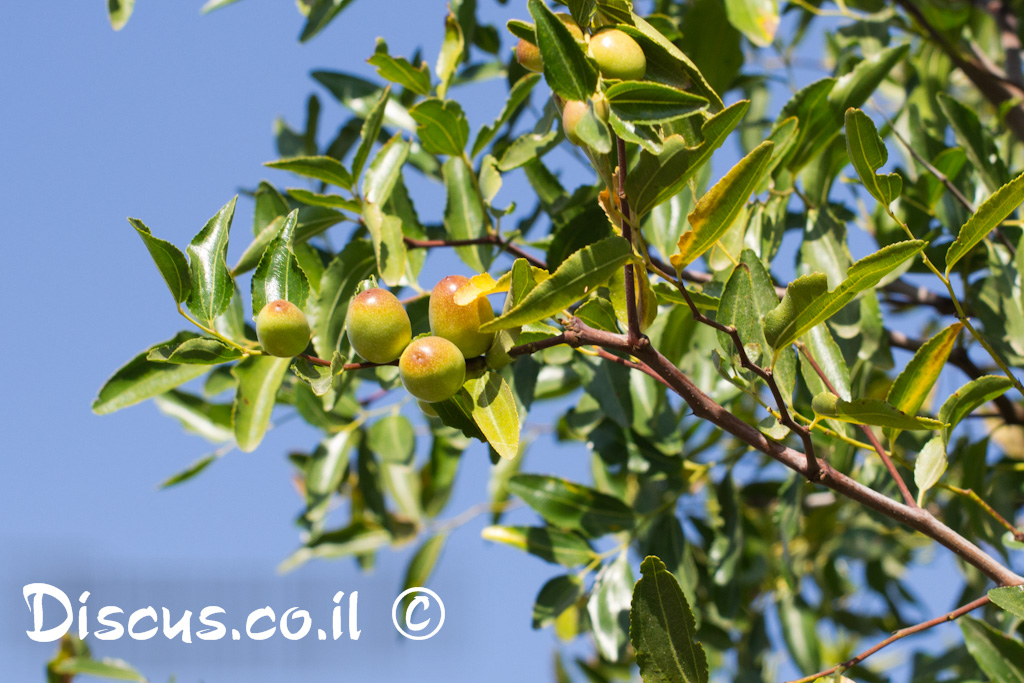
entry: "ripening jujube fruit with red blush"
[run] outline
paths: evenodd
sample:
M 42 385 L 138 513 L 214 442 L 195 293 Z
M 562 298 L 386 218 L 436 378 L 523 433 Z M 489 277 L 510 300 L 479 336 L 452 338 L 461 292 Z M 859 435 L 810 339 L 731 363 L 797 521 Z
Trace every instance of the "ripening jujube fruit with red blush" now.
M 563 130 L 568 140 L 575 145 L 580 146 L 584 144 L 580 137 L 576 133 L 576 129 L 580 121 L 586 114 L 588 110 L 587 102 L 570 100 L 565 103 L 562 113 Z
M 539 73 L 543 71 L 543 64 L 539 47 L 532 43 L 524 39 L 520 39 L 515 49 L 516 59 L 527 70 Z
M 466 368 L 465 358 L 456 346 L 446 339 L 436 336 L 420 337 L 410 343 L 403 352 L 399 361 L 401 381 L 408 392 L 416 398 L 427 403 L 443 401 L 455 395 L 465 382 Z
M 388 363 L 397 360 L 411 340 L 411 323 L 407 313 L 399 300 L 388 290 L 373 288 L 359 293 L 350 303 L 346 322 L 348 338 L 353 349 L 361 358 L 373 363 Z
M 634 80 L 641 80 L 646 72 L 646 57 L 639 44 L 631 37 L 619 29 L 605 29 L 594 35 L 589 44 L 590 55 L 597 61 L 599 69 L 603 77 L 611 79 Z
M 454 343 L 466 358 L 476 357 L 486 352 L 494 340 L 494 333 L 481 333 L 478 327 L 494 318 L 494 313 L 488 300 L 483 296 L 464 306 L 458 305 L 455 301 L 455 295 L 461 287 L 469 282 L 468 278 L 453 274 L 441 280 L 431 292 L 428 313 L 431 333 Z
M 280 357 L 294 357 L 303 352 L 310 341 L 310 328 L 305 315 L 296 305 L 286 300 L 276 300 L 265 305 L 256 317 L 256 327 L 257 337 L 263 349 L 267 354 Z

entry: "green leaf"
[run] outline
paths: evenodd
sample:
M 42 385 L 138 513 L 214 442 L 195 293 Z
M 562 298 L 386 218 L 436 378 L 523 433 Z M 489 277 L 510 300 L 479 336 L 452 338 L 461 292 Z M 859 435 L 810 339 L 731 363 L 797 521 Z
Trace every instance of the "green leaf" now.
M 605 299 L 590 299 L 582 304 L 575 312 L 575 316 L 592 328 L 616 333 L 620 332 L 615 310 L 611 302 Z
M 995 192 L 982 203 L 962 227 L 956 239 L 949 247 L 946 254 L 946 266 L 945 273 L 948 277 L 954 266 L 1019 207 L 1024 200 L 1024 174 L 1021 174 Z
M 360 203 L 356 200 L 346 198 L 340 195 L 334 194 L 325 194 L 317 193 L 301 188 L 288 188 L 287 193 L 294 200 L 306 205 L 320 208 L 339 209 L 355 213 L 359 213 L 361 209 Z M 236 270 L 240 267 L 236 265 Z
M 947 424 L 943 434 L 945 441 L 949 444 L 951 432 L 962 420 L 980 406 L 1000 396 L 1014 385 L 1008 377 L 986 375 L 970 381 L 955 392 L 943 403 L 938 416 L 940 421 Z
M 832 292 L 827 291 L 827 279 L 823 273 L 812 273 L 796 279 L 787 288 L 786 293 L 779 306 L 764 316 L 765 338 L 777 351 L 786 347 L 812 328 L 836 313 L 863 291 L 874 287 L 887 275 L 924 249 L 927 243 L 920 240 L 908 240 L 889 245 L 853 264 L 847 272 L 847 278 Z
M 677 245 L 679 252 L 671 256 L 670 261 L 677 271 L 682 270 L 709 249 L 723 237 L 742 210 L 751 194 L 758 185 L 771 160 L 774 142 L 766 141 L 759 145 L 738 163 L 698 201 L 688 218 L 691 229 L 681 235 Z
M 471 415 L 474 421 L 493 449 L 503 458 L 512 459 L 518 454 L 520 437 L 519 431 L 520 421 L 514 397 L 510 388 L 503 378 L 495 372 L 488 372 L 477 378 L 469 379 L 464 386 L 472 399 Z
M 562 263 L 550 277 L 542 282 L 527 295 L 525 299 L 506 313 L 480 327 L 480 331 L 487 332 L 512 328 L 538 321 L 566 308 L 583 297 L 588 290 L 606 282 L 614 272 L 632 257 L 632 248 L 622 237 L 612 236 L 583 248 L 573 254 Z
M 986 623 L 964 615 L 957 621 L 964 635 L 965 643 L 969 652 L 983 672 L 995 683 L 1024 683 L 1024 644 L 995 629 Z
M 192 337 L 179 342 L 175 342 L 154 347 L 148 353 L 147 360 L 159 363 L 214 365 L 236 360 L 242 356 L 242 352 L 237 348 L 229 346 L 218 339 L 207 337 Z
M 372 148 L 380 133 L 390 99 L 391 87 L 388 86 L 381 90 L 375 102 L 367 112 L 360 133 L 360 143 L 353 157 L 352 170 L 353 186 L 360 175 Z
M 473 171 L 461 156 L 449 158 L 444 164 L 442 170 L 447 196 L 444 224 L 449 237 L 455 240 L 473 239 L 482 237 L 489 232 L 491 226 L 475 181 Z M 478 272 L 486 270 L 491 260 L 491 248 L 487 245 L 457 246 L 456 253 L 468 266 Z
M 388 286 L 397 286 L 402 283 L 406 267 L 406 251 L 401 219 L 395 216 L 385 215 L 376 204 L 366 203 L 363 208 L 364 221 L 372 240 L 378 271 L 381 277 Z
M 187 304 L 192 313 L 208 326 L 212 326 L 214 320 L 228 308 L 234 290 L 233 283 L 226 261 L 229 233 L 235 209 L 236 196 L 216 213 L 195 237 L 187 248 L 189 263 L 191 286 Z
M 941 429 L 945 426 L 942 421 L 904 413 L 883 400 L 863 398 L 846 401 L 829 392 L 822 392 L 813 398 L 812 405 L 815 415 L 856 424 L 880 426 L 896 429 L 919 430 L 930 430 Z
M 691 146 L 681 135 L 673 135 L 666 138 L 661 152 L 656 155 L 643 149 L 634 168 L 629 171 L 626 187 L 631 206 L 639 219 L 656 206 L 666 201 L 679 192 L 710 158 L 713 152 L 722 145 L 726 138 L 742 119 L 749 105 L 749 101 L 743 100 L 716 114 L 703 123 L 701 128 L 702 142 Z
M 630 636 L 642 678 L 647 683 L 708 683 L 708 669 L 704 649 L 696 639 L 695 621 L 690 608 L 676 579 L 666 568 L 664 563 L 656 557 L 648 556 L 641 565 L 642 577 L 634 587 L 630 620 Z
M 605 659 L 612 662 L 622 661 L 629 641 L 630 613 L 634 580 L 626 552 L 622 552 L 613 562 L 606 565 L 596 579 L 587 602 L 587 608 L 596 647 L 599 654 Z
M 915 414 L 919 411 L 939 376 L 949 357 L 963 324 L 958 322 L 953 324 L 939 332 L 921 346 L 915 353 L 913 357 L 891 386 L 886 397 L 886 401 L 904 413 Z M 890 434 L 889 438 L 894 439 L 896 434 Z
M 133 12 L 134 8 L 135 0 L 107 0 L 108 15 L 112 28 L 116 31 L 121 30 L 127 23 Z
M 143 241 L 155 263 L 177 304 L 181 304 L 186 301 L 191 291 L 191 284 L 188 264 L 183 253 L 175 246 L 169 242 L 152 236 L 150 230 L 140 219 L 128 218 L 130 223 Z
M 370 243 L 364 240 L 352 240 L 345 247 L 330 263 L 321 278 L 320 289 L 316 303 L 317 316 L 313 328 L 313 344 L 319 358 L 332 358 L 335 352 L 341 350 L 344 339 L 345 324 L 350 300 L 355 295 L 358 285 L 374 271 L 376 262 L 374 250 Z
M 532 629 L 541 629 L 554 622 L 564 611 L 573 606 L 582 595 L 584 586 L 581 579 L 573 574 L 566 574 L 554 578 L 545 583 L 541 589 L 535 601 L 532 616 Z
M 548 562 L 570 567 L 588 564 L 597 556 L 584 538 L 575 533 L 563 531 L 550 527 L 506 526 L 489 526 L 480 533 L 485 540 L 506 544 L 534 555 Z
M 1009 612 L 1019 618 L 1024 618 L 1024 586 L 1009 586 L 989 590 L 988 595 L 992 603 Z
M 200 14 L 205 14 L 217 9 L 219 9 L 235 3 L 239 0 L 208 0 L 200 9 Z
M 319 558 L 337 558 L 355 556 L 371 553 L 389 544 L 392 539 L 390 532 L 377 525 L 366 521 L 358 520 L 346 527 L 324 533 L 312 540 L 309 546 L 300 548 L 280 564 L 277 569 L 279 573 L 287 573 L 296 569 L 312 559 Z
M 403 590 L 426 585 L 440 558 L 447 540 L 447 534 L 439 533 L 427 539 L 414 554 L 407 569 L 403 584 Z
M 309 386 L 315 396 L 324 396 L 329 392 L 343 370 L 345 359 L 339 352 L 335 352 L 332 358 L 331 366 L 324 366 L 313 363 L 303 357 L 295 357 L 292 367 L 293 371 L 298 378 Z
M 473 145 L 471 156 L 475 157 L 484 150 L 498 132 L 526 102 L 535 85 L 541 78 L 540 74 L 531 73 L 526 75 L 515 82 L 511 88 L 507 99 L 499 116 L 492 124 L 483 126 L 480 130 Z
M 778 4 L 778 0 L 725 0 L 726 12 L 730 23 L 754 44 L 759 47 L 767 47 L 772 43 L 780 22 Z
M 445 21 L 445 36 L 438 57 L 435 68 L 439 81 L 437 88 L 438 97 L 444 98 L 451 83 L 465 50 L 465 38 L 462 28 L 455 14 L 449 11 Z
M 851 108 L 846 111 L 845 123 L 847 150 L 851 161 L 861 181 L 872 196 L 886 207 L 902 194 L 902 178 L 897 172 L 881 175 L 875 173 L 887 162 L 888 156 L 887 151 L 872 120 L 860 109 Z
M 313 38 L 341 13 L 353 0 L 312 0 L 313 3 L 309 10 L 306 23 L 303 28 L 299 38 L 300 42 L 305 42 Z
M 383 38 L 378 37 L 374 55 L 366 61 L 376 68 L 378 74 L 387 80 L 400 85 L 410 91 L 420 95 L 428 95 L 431 89 L 430 74 L 426 63 L 422 61 L 420 67 L 414 67 L 407 59 L 400 57 L 393 57 L 389 55 L 387 45 Z
M 213 443 L 223 443 L 233 441 L 234 437 L 231 427 L 231 404 L 211 403 L 197 396 L 177 390 L 173 390 L 154 397 L 154 403 L 161 412 L 179 421 L 187 431 L 199 435 Z
M 345 428 L 338 433 L 323 440 L 309 458 L 305 468 L 306 518 L 315 522 L 322 520 L 328 513 L 331 499 L 338 490 L 348 471 L 353 449 L 358 445 L 360 433 L 357 429 Z
M 200 365 L 184 365 L 152 362 L 148 360 L 148 355 L 153 349 L 166 346 L 176 346 L 187 340 L 198 336 L 190 332 L 181 332 L 172 339 L 153 346 L 143 351 L 115 372 L 104 384 L 92 405 L 93 412 L 99 415 L 108 414 L 164 393 L 207 372 L 208 367 Z
M 1009 176 L 994 139 L 981 123 L 976 112 L 955 98 L 944 92 L 938 92 L 936 100 L 942 113 L 950 124 L 956 140 L 963 149 L 972 167 L 989 191 L 993 192 L 1007 181 Z
M 605 93 L 612 110 L 621 120 L 642 124 L 657 124 L 695 114 L 709 106 L 706 98 L 669 86 L 649 81 L 623 81 L 610 86 Z
M 283 300 L 289 301 L 301 309 L 305 307 L 309 294 L 309 283 L 292 249 L 298 213 L 295 209 L 288 215 L 280 232 L 268 245 L 253 275 L 251 283 L 252 310 L 254 319 L 265 305 L 274 301 Z
M 346 190 L 352 190 L 353 180 L 350 174 L 339 161 L 331 157 L 323 156 L 306 156 L 304 157 L 294 157 L 263 163 L 268 167 L 291 172 L 298 175 L 311 178 L 340 187 Z
M 375 422 L 368 432 L 368 445 L 371 450 L 378 455 L 384 463 L 411 464 L 413 460 L 415 448 L 415 430 L 409 419 L 401 415 L 388 415 Z
M 579 531 L 591 537 L 632 529 L 635 523 L 634 511 L 619 499 L 584 486 L 556 477 L 531 474 L 518 474 L 509 481 L 509 490 L 519 497 L 551 524 L 562 529 Z
M 233 367 L 232 373 L 238 382 L 233 411 L 233 431 L 240 450 L 244 452 L 252 452 L 258 447 L 269 425 L 272 411 L 276 402 L 277 394 L 292 359 L 267 356 L 251 356 Z
M 53 673 L 69 676 L 79 675 L 103 678 L 110 680 L 133 681 L 141 683 L 146 683 L 146 679 L 127 663 L 119 659 L 105 658 L 101 660 L 95 660 L 87 657 L 71 657 L 55 663 L 52 668 Z
M 566 100 L 584 101 L 597 90 L 598 72 L 596 63 L 585 54 L 581 45 L 577 42 L 563 22 L 552 12 L 542 0 L 529 0 L 528 9 L 536 24 L 535 28 L 537 43 L 543 60 L 545 80 L 555 93 Z
M 157 486 L 161 490 L 172 487 L 190 480 L 197 476 L 212 464 L 219 457 L 215 454 L 210 454 L 192 463 L 185 469 L 173 475 L 162 482 Z
M 946 451 L 946 445 L 941 435 L 937 435 L 928 441 L 919 453 L 915 462 L 914 475 L 915 483 L 918 488 L 918 496 L 917 501 L 919 506 L 923 507 L 925 493 L 940 481 L 948 466 Z
M 275 218 L 265 226 L 261 230 L 245 250 L 236 264 L 231 270 L 231 275 L 235 277 L 255 268 L 262 258 L 268 245 L 277 237 L 285 223 L 288 215 L 282 215 Z
M 397 134 L 382 147 L 368 169 L 363 185 L 365 201 L 382 206 L 388 201 L 401 175 L 402 167 L 408 157 L 410 149 L 409 143 L 403 140 L 401 134 Z
M 469 125 L 460 105 L 456 101 L 433 98 L 421 102 L 411 109 L 409 113 L 418 125 L 418 133 L 423 149 L 432 154 L 442 154 L 460 158 L 468 141 Z

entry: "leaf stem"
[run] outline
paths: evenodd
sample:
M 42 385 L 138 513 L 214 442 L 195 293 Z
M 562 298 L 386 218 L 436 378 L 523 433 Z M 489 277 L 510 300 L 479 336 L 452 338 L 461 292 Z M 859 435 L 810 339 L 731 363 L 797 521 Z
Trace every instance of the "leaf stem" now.
M 622 216 L 621 226 L 622 234 L 632 248 L 634 243 L 629 202 L 626 192 L 627 172 L 627 162 L 625 140 L 613 134 L 616 143 L 617 161 L 616 191 Z M 637 308 L 635 275 L 633 262 L 629 261 L 624 267 L 624 284 L 627 312 L 628 339 L 631 346 L 636 347 L 640 342 L 641 333 Z
M 228 345 L 242 352 L 243 358 L 252 355 L 262 355 L 262 352 L 255 349 L 243 347 L 214 329 L 208 327 L 202 324 L 190 316 L 179 304 L 177 307 L 177 312 L 198 328 L 211 335 Z

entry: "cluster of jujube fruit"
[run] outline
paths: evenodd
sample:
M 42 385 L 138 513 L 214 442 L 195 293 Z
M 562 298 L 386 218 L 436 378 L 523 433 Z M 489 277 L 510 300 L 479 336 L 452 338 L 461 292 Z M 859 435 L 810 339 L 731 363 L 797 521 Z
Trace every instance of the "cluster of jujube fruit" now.
M 585 48 L 588 55 L 594 59 L 603 78 L 621 80 L 640 80 L 645 77 L 647 65 L 646 58 L 641 46 L 630 36 L 617 28 L 602 28 L 592 35 L 585 33 L 569 14 L 557 13 L 556 17 L 565 25 L 574 39 Z M 562 117 L 563 129 L 568 140 L 579 147 L 584 143 L 576 133 L 577 126 L 587 112 L 590 105 L 585 101 L 569 100 L 562 103 Z M 540 73 L 545 69 L 539 46 L 521 37 L 515 49 L 517 62 L 528 70 Z M 609 103 L 602 93 L 591 98 L 595 113 L 606 123 L 609 116 Z
M 373 287 L 357 294 L 350 303 L 346 322 L 347 336 L 353 350 L 364 360 L 374 364 L 388 364 L 398 360 L 401 381 L 409 393 L 425 404 L 443 401 L 458 393 L 466 378 L 466 359 L 483 355 L 491 346 L 495 334 L 479 332 L 480 326 L 494 318 L 494 313 L 486 298 L 481 297 L 466 305 L 456 304 L 455 295 L 469 280 L 463 276 L 451 275 L 441 280 L 431 292 L 429 303 L 429 323 L 431 334 L 413 340 L 411 321 L 402 303 L 388 290 Z M 302 354 L 310 339 L 310 329 L 304 313 L 290 301 L 278 300 L 267 304 L 256 317 L 257 336 L 264 351 L 273 356 L 292 357 Z

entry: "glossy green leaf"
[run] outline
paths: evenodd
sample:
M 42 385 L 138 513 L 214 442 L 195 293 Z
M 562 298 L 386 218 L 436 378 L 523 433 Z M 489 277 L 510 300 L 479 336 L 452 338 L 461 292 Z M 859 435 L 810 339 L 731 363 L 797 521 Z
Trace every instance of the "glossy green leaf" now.
M 947 424 L 944 434 L 945 442 L 949 443 L 952 430 L 967 416 L 979 407 L 1003 394 L 1013 386 L 1012 380 L 1004 376 L 998 376 L 986 375 L 975 379 L 962 386 L 945 401 L 939 411 L 939 420 Z
M 531 291 L 522 302 L 506 313 L 480 327 L 481 331 L 494 331 L 516 327 L 541 320 L 568 307 L 583 297 L 586 291 L 607 281 L 616 270 L 632 257 L 632 248 L 622 237 L 613 236 L 579 250 L 566 259 L 551 276 Z
M 418 133 L 423 149 L 433 154 L 441 154 L 453 157 L 461 157 L 469 138 L 469 125 L 460 105 L 456 101 L 432 98 L 421 102 L 411 109 L 409 113 L 418 124 Z
M 128 218 L 130 223 L 143 241 L 174 298 L 176 303 L 180 304 L 186 301 L 191 291 L 191 284 L 188 264 L 183 253 L 179 249 L 169 242 L 152 236 L 150 230 L 140 219 Z
M 623 81 L 611 85 L 605 93 L 612 110 L 621 120 L 639 124 L 650 123 L 660 123 L 695 114 L 708 106 L 708 99 L 676 88 L 650 81 Z
M 380 91 L 377 98 L 365 114 L 363 124 L 360 130 L 360 142 L 353 157 L 352 170 L 353 185 L 360 176 L 373 146 L 376 142 L 381 130 L 390 100 L 391 87 L 387 86 Z
M 210 454 L 199 459 L 191 464 L 183 470 L 173 475 L 162 482 L 157 486 L 161 490 L 175 486 L 193 479 L 204 471 L 214 462 L 218 459 L 216 454 Z
M 563 612 L 573 606 L 582 595 L 584 587 L 581 579 L 573 574 L 566 574 L 551 579 L 542 587 L 534 603 L 532 618 L 532 628 L 537 629 L 544 628 L 555 621 Z
M 126 25 L 132 14 L 134 9 L 135 0 L 107 0 L 107 4 L 108 16 L 112 27 L 115 31 L 119 31 Z
M 314 192 L 300 188 L 288 188 L 287 192 L 290 197 L 296 201 L 309 206 L 332 209 L 340 209 L 358 214 L 361 210 L 360 204 L 357 200 L 349 199 L 337 194 L 323 194 Z
M 484 150 L 488 144 L 492 141 L 497 133 L 527 101 L 535 85 L 541 78 L 540 74 L 528 74 L 518 80 L 513 85 L 505 102 L 499 117 L 491 124 L 483 126 L 478 133 L 473 145 L 471 156 L 474 157 Z
M 317 316 L 313 326 L 313 341 L 317 354 L 321 358 L 330 358 L 342 348 L 345 325 L 350 300 L 355 295 L 358 285 L 374 271 L 376 262 L 373 246 L 366 240 L 353 240 L 330 262 L 321 279 L 320 289 L 316 302 Z
M 70 677 L 79 675 L 88 676 L 110 680 L 131 681 L 146 683 L 146 679 L 126 662 L 119 659 L 105 658 L 101 660 L 95 660 L 88 657 L 71 657 L 60 661 L 53 665 L 52 672 Z
M 470 379 L 466 382 L 465 387 L 472 399 L 471 415 L 474 421 L 493 449 L 503 458 L 512 459 L 518 454 L 520 437 L 519 431 L 520 421 L 514 397 L 509 386 L 497 372 L 488 372 L 479 377 Z
M 233 278 L 256 268 L 263 256 L 267 247 L 277 236 L 285 224 L 288 214 L 276 217 L 263 228 L 246 248 L 236 264 L 230 271 Z
M 680 271 L 703 254 L 723 237 L 742 210 L 751 194 L 758 185 L 771 160 L 774 143 L 766 140 L 739 162 L 699 200 L 688 218 L 691 229 L 680 236 L 677 246 L 679 252 L 669 257 L 673 266 Z
M 277 236 L 270 242 L 254 272 L 251 283 L 252 310 L 254 319 L 265 305 L 274 301 L 283 300 L 289 301 L 301 309 L 305 307 L 309 294 L 309 284 L 305 274 L 300 267 L 292 248 L 297 220 L 298 210 L 289 214 Z
M 418 587 L 426 585 L 436 566 L 443 551 L 447 538 L 446 533 L 439 533 L 427 539 L 416 552 L 410 562 L 403 583 L 403 589 Z
M 935 335 L 921 346 L 915 353 L 913 357 L 891 386 L 886 397 L 886 401 L 904 413 L 915 414 L 920 410 L 946 363 L 962 328 L 962 323 L 954 323 Z
M 387 44 L 382 38 L 378 37 L 374 54 L 367 62 L 376 68 L 378 75 L 387 80 L 400 85 L 414 93 L 421 95 L 428 95 L 431 89 L 430 74 L 426 63 L 422 61 L 419 67 L 415 67 L 407 59 L 400 57 L 394 57 L 389 54 Z
M 339 161 L 331 157 L 323 156 L 307 156 L 287 158 L 264 163 L 268 167 L 288 171 L 298 175 L 311 178 L 349 190 L 352 188 L 353 182 L 352 176 Z
M 824 392 L 813 397 L 812 405 L 815 415 L 850 423 L 910 430 L 933 430 L 943 428 L 944 423 L 938 420 L 904 413 L 883 400 L 863 398 L 846 401 L 829 392 Z
M 368 432 L 368 445 L 371 450 L 378 455 L 384 463 L 412 464 L 415 448 L 415 431 L 409 419 L 401 415 L 388 415 L 375 422 Z
M 581 305 L 575 312 L 575 316 L 591 327 L 601 330 L 618 333 L 620 332 L 615 309 L 607 299 L 590 299 Z
M 594 537 L 631 529 L 635 523 L 633 510 L 618 499 L 590 488 L 556 477 L 532 474 L 518 474 L 509 481 L 509 489 L 543 517 L 549 523 L 559 528 L 581 532 L 588 536 Z
M 226 259 L 230 228 L 237 198 L 235 197 L 218 211 L 195 237 L 187 248 L 191 285 L 187 303 L 189 309 L 200 321 L 212 326 L 214 320 L 228 308 L 233 294 L 233 282 L 227 266 Z
M 360 520 L 340 529 L 326 532 L 312 539 L 309 546 L 300 548 L 278 565 L 277 572 L 284 574 L 298 568 L 310 560 L 318 558 L 328 558 L 332 559 L 355 556 L 373 552 L 389 544 L 393 538 L 388 531 L 373 523 Z
M 992 589 L 988 591 L 988 595 L 993 604 L 998 606 L 1017 617 L 1024 619 L 1024 586 L 1010 586 Z
M 996 142 L 993 137 L 980 121 L 978 115 L 971 107 L 946 93 L 939 91 L 936 100 L 942 113 L 949 123 L 955 138 L 965 153 L 973 169 L 981 179 L 988 190 L 993 192 L 1006 183 L 1009 178 L 1008 171 L 1000 155 Z
M 408 157 L 410 149 L 410 144 L 402 139 L 401 134 L 397 134 L 382 147 L 367 171 L 363 186 L 365 201 L 382 206 L 388 201 L 401 175 L 402 167 Z
M 884 277 L 923 250 L 927 243 L 919 240 L 909 240 L 891 244 L 870 255 L 859 260 L 848 269 L 846 279 L 832 291 L 827 291 L 826 275 L 819 273 L 812 273 L 796 279 L 787 288 L 786 293 L 779 306 L 764 316 L 765 339 L 777 350 L 786 347 L 816 325 L 834 315 L 863 291 L 875 287 Z
M 710 158 L 713 152 L 722 145 L 728 135 L 741 121 L 749 105 L 749 101 L 740 101 L 706 120 L 701 127 L 702 142 L 691 146 L 682 136 L 673 135 L 666 138 L 661 153 L 653 154 L 645 150 L 640 153 L 638 163 L 629 171 L 626 187 L 631 206 L 639 218 L 680 191 Z
M 772 43 L 780 22 L 778 0 L 725 0 L 726 12 L 730 23 L 746 37 L 750 42 L 759 47 L 767 47 Z
M 209 368 L 199 365 L 160 363 L 149 361 L 148 356 L 153 349 L 172 345 L 176 346 L 187 340 L 198 336 L 190 332 L 181 332 L 172 339 L 153 346 L 143 351 L 119 369 L 106 381 L 92 405 L 93 412 L 100 415 L 111 413 L 161 394 L 205 373 Z
M 233 441 L 233 433 L 231 427 L 231 405 L 224 403 L 211 403 L 198 396 L 177 390 L 173 390 L 154 397 L 154 403 L 161 412 L 179 421 L 187 431 L 199 435 L 213 443 L 222 443 Z
M 152 348 L 147 355 L 147 360 L 160 363 L 212 365 L 228 362 L 241 358 L 242 353 L 238 348 L 232 347 L 217 339 L 209 337 L 192 337 L 179 342 L 165 344 Z
M 984 201 L 962 227 L 956 239 L 949 247 L 946 254 L 946 266 L 945 273 L 948 277 L 954 266 L 987 236 L 991 231 L 995 229 L 1015 211 L 1024 201 L 1024 174 L 1022 174 L 1000 188 Z
M 337 492 L 349 469 L 349 464 L 353 450 L 358 444 L 360 431 L 346 428 L 322 441 L 311 455 L 307 463 L 305 472 L 306 518 L 312 521 L 319 521 L 327 514 L 332 496 Z
M 465 51 L 465 38 L 462 27 L 455 15 L 450 10 L 445 20 L 445 34 L 435 67 L 435 71 L 439 80 L 437 91 L 438 97 L 444 98 L 453 79 L 456 71 Z
M 997 630 L 985 622 L 964 615 L 958 620 L 968 651 L 981 669 L 995 683 L 1024 683 L 1024 644 Z
M 551 563 L 571 567 L 588 564 L 597 556 L 586 541 L 578 534 L 549 527 L 505 526 L 490 526 L 481 531 L 481 536 L 486 540 L 505 544 L 527 552 Z
M 238 382 L 233 411 L 233 431 L 240 450 L 244 452 L 252 452 L 258 447 L 270 423 L 271 414 L 276 402 L 277 394 L 291 361 L 291 358 L 278 358 L 270 356 L 252 356 L 233 367 L 232 373 Z
M 919 506 L 923 506 L 925 493 L 940 481 L 948 466 L 946 454 L 946 445 L 941 435 L 937 435 L 929 440 L 921 450 L 915 462 L 914 474 L 915 484 L 918 488 L 918 496 L 917 501 Z
M 846 111 L 845 120 L 846 141 L 849 157 L 861 181 L 872 196 L 886 207 L 898 198 L 902 190 L 902 178 L 897 172 L 881 175 L 876 172 L 888 161 L 888 154 L 873 122 L 862 110 L 851 108 Z
M 518 137 L 505 147 L 498 164 L 498 169 L 503 172 L 507 172 L 523 166 L 539 158 L 556 146 L 559 135 L 558 129 L 553 129 L 544 133 L 528 132 Z
M 666 568 L 664 563 L 656 557 L 648 556 L 641 564 L 642 577 L 634 586 L 630 622 L 630 637 L 642 678 L 649 683 L 708 683 L 708 666 L 703 647 L 696 639 L 695 621 L 689 605 L 676 579 Z
M 371 236 L 378 269 L 381 277 L 388 286 L 396 286 L 402 283 L 406 268 L 406 250 L 401 218 L 383 214 L 377 204 L 365 203 L 363 209 L 364 222 Z
M 487 234 L 491 227 L 472 170 L 462 157 L 452 157 L 443 164 L 443 175 L 447 196 L 444 223 L 449 237 L 456 240 L 475 239 Z M 491 260 L 491 248 L 487 245 L 458 246 L 455 251 L 465 263 L 477 272 L 485 271 Z
M 587 605 L 593 637 L 599 654 L 606 660 L 614 662 L 622 661 L 629 641 L 630 613 L 634 580 L 628 559 L 627 553 L 623 552 L 605 566 L 595 580 Z
M 299 38 L 300 42 L 305 42 L 316 36 L 350 4 L 353 0 L 311 0 L 311 5 L 307 16 L 307 20 L 302 30 Z
M 545 80 L 554 92 L 565 100 L 584 101 L 597 90 L 598 72 L 596 63 L 585 54 L 582 46 L 578 43 L 564 24 L 547 6 L 542 0 L 529 0 L 528 7 L 531 15 L 536 23 L 535 28 L 537 43 L 543 60 Z

